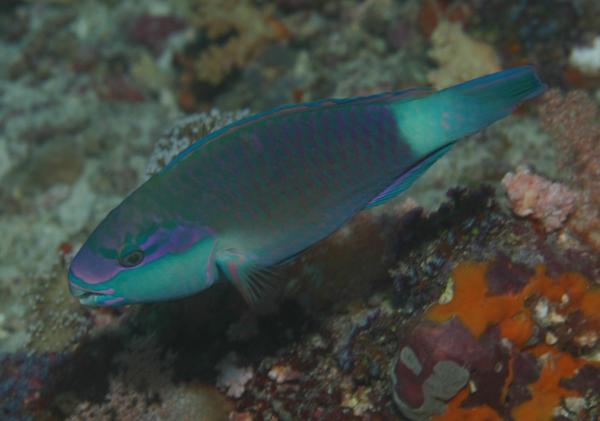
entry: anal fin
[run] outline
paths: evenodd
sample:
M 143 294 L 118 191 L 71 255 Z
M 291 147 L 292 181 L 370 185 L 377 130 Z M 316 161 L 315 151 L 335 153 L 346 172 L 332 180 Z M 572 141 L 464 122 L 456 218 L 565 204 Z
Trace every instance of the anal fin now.
M 380 205 L 397 196 L 407 189 L 442 156 L 450 150 L 454 143 L 450 143 L 435 151 L 417 163 L 406 172 L 401 175 L 396 181 L 373 199 L 367 204 L 366 208 L 371 208 Z

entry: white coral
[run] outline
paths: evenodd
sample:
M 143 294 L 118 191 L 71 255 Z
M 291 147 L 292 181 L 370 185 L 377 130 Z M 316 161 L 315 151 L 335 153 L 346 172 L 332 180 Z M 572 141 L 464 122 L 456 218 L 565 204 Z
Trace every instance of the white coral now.
M 592 75 L 596 75 L 600 74 L 600 36 L 597 36 L 591 47 L 575 47 L 571 52 L 569 60 L 569 63 L 584 73 Z
M 238 362 L 238 356 L 233 352 L 231 352 L 215 366 L 219 371 L 219 375 L 217 379 L 217 386 L 226 391 L 227 396 L 237 398 L 241 397 L 245 390 L 245 385 L 250 381 L 254 374 L 252 367 L 241 367 L 237 366 Z

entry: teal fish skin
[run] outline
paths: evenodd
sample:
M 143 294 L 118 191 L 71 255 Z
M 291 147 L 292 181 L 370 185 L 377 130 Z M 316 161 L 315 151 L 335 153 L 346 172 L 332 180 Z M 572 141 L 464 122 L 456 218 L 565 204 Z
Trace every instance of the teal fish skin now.
M 197 192 L 197 186 L 202 185 L 203 194 L 187 200 L 190 205 L 185 209 L 196 209 L 188 218 L 202 220 L 219 233 L 219 242 L 226 248 L 232 248 L 257 256 L 262 265 L 272 265 L 326 236 L 359 210 L 372 198 L 390 184 L 412 159 L 410 149 L 399 137 L 392 112 L 383 104 L 349 105 L 323 108 L 279 115 L 236 131 L 229 136 L 203 145 L 204 153 L 196 153 L 182 159 L 167 171 L 168 187 L 162 190 L 165 202 L 180 203 Z
M 84 304 L 109 306 L 176 298 L 192 294 L 209 287 L 221 276 L 232 282 L 250 303 L 259 301 L 269 268 L 292 257 L 335 231 L 360 210 L 382 203 L 403 191 L 459 139 L 483 128 L 510 113 L 520 103 L 541 93 L 545 89 L 531 67 L 519 67 L 480 78 L 437 92 L 419 89 L 341 100 L 329 100 L 283 107 L 236 122 L 197 141 L 125 200 L 103 220 L 75 257 L 69 272 L 70 289 Z

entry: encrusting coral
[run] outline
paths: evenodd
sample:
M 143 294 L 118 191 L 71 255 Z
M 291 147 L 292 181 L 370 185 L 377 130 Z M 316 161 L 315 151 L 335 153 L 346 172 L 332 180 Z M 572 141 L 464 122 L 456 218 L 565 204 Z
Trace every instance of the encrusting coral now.
M 598 341 L 600 297 L 600 290 L 594 289 L 584 277 L 575 273 L 566 273 L 550 277 L 543 266 L 538 266 L 534 271 L 523 265 L 500 258 L 490 263 L 460 263 L 453 272 L 452 297 L 430 308 L 421 322 L 402 340 L 401 351 L 392 371 L 394 398 L 403 413 L 413 419 L 429 415 L 440 420 L 478 419 L 495 420 L 510 417 L 518 421 L 535 419 L 550 420 L 557 411 L 569 411 L 560 404 L 567 397 L 579 397 L 586 403 L 578 416 L 592 416 L 591 384 L 579 388 L 569 384 L 567 379 L 574 379 L 583 367 L 598 371 L 600 366 L 590 355 L 586 358 L 572 356 L 565 348 L 586 355 Z

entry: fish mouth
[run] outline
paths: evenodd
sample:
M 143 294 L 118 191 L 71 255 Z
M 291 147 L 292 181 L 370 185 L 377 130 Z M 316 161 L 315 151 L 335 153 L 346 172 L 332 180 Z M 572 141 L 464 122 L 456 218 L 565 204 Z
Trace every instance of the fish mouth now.
M 75 297 L 79 299 L 80 303 L 87 306 L 104 307 L 118 306 L 124 304 L 125 298 L 117 295 L 113 289 L 99 290 L 93 290 L 79 286 L 70 279 L 69 284 L 70 293 Z

